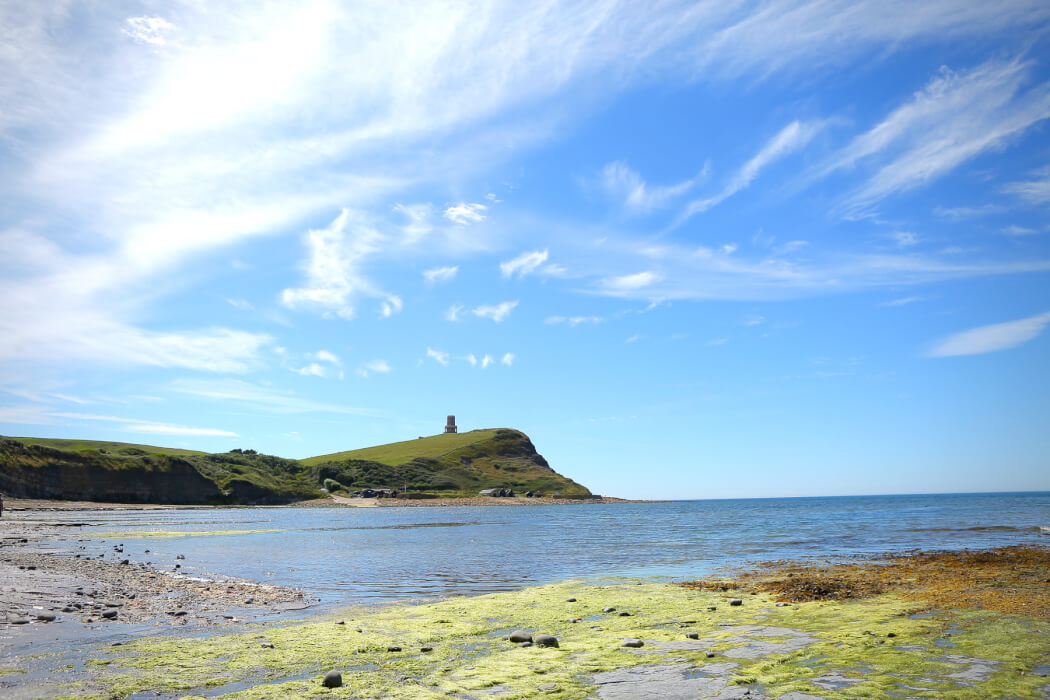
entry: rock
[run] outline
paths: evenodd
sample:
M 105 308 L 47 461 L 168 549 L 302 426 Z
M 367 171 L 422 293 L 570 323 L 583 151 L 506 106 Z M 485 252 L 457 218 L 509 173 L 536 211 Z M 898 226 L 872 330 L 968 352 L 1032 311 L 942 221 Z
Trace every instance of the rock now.
M 186 556 L 182 554 L 178 554 L 176 558 L 178 560 L 185 560 Z
M 717 607 L 715 606 L 710 606 L 706 609 L 711 612 L 718 610 L 717 609 Z
M 184 610 L 179 610 L 173 613 L 172 614 L 176 617 L 181 617 L 185 616 L 189 613 L 188 612 Z
M 342 621 L 338 621 L 334 624 L 339 625 L 344 625 L 346 624 L 345 621 L 344 621 L 340 620 Z
M 340 671 L 332 670 L 325 674 L 323 681 L 323 686 L 327 688 L 336 688 L 342 686 L 342 677 Z
M 122 561 L 121 559 L 120 565 L 129 565 L 130 563 L 129 559 L 123 559 Z
M 40 613 L 36 616 L 38 620 L 46 622 L 52 622 L 56 620 L 56 615 L 48 612 L 43 612 L 45 613 Z
M 896 633 L 892 632 L 887 633 L 887 635 L 888 638 L 892 638 L 897 636 Z
M 545 683 L 547 684 L 540 685 L 537 689 L 544 692 L 556 690 L 558 686 L 554 683 Z
M 427 653 L 433 651 L 433 648 L 429 646 L 424 646 L 419 649 L 423 653 Z
M 117 610 L 113 609 L 102 611 L 101 615 L 103 618 L 110 619 L 115 619 L 118 614 Z
M 266 641 L 261 643 L 261 648 L 272 649 L 274 648 L 274 644 L 271 642 Z
M 624 612 L 620 612 L 618 616 L 622 617 L 626 617 L 631 616 L 631 613 L 626 611 L 622 611 Z
M 119 607 L 123 604 L 122 603 L 113 601 L 105 601 L 104 604 L 107 607 L 113 607 L 111 608 Z
M 577 602 L 577 599 L 573 597 L 566 599 L 566 602 Z
M 522 648 L 528 647 L 532 647 L 534 645 L 533 642 L 529 641 L 522 644 L 521 645 Z
M 22 625 L 29 624 L 30 620 L 26 618 L 15 618 L 11 620 L 11 624 L 18 625 Z
M 400 646 L 392 645 L 387 647 L 387 651 L 390 652 L 399 652 L 403 650 Z
M 66 606 L 61 609 L 62 612 L 67 613 L 71 613 L 76 611 L 76 608 L 75 608 L 71 606 Z
M 617 608 L 613 607 L 607 607 L 602 610 L 603 613 L 608 613 L 615 612 Z
M 508 641 L 515 643 L 520 643 L 533 641 L 532 635 L 522 630 L 516 630 L 508 636 Z
M 533 640 L 536 645 L 540 647 L 559 647 L 558 640 L 554 635 L 542 634 L 536 636 Z
M 692 633 L 687 633 L 686 636 L 688 639 L 692 639 L 695 640 L 699 639 L 699 634 L 695 632 L 690 632 Z
M 636 638 L 629 638 L 624 640 L 621 646 L 627 648 L 638 648 L 642 647 L 645 643 L 641 640 Z
M 714 658 L 715 656 L 715 652 L 711 651 L 707 651 L 705 654 L 706 658 Z
M 742 599 L 731 599 L 729 603 L 730 606 L 741 606 L 743 602 Z
M 250 605 L 254 603 L 254 598 L 249 598 L 244 601 L 245 606 L 246 605 Z

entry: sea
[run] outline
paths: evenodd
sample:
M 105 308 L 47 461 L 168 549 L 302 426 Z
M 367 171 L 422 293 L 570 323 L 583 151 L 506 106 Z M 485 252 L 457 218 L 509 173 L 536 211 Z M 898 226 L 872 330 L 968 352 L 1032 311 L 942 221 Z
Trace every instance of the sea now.
M 881 553 L 939 549 L 973 549 L 1022 544 L 1050 544 L 1050 492 L 718 500 L 509 507 L 305 508 L 297 507 L 49 512 L 42 518 L 68 534 L 46 546 L 89 556 L 116 556 L 112 547 L 123 544 L 121 557 L 171 571 L 178 563 L 180 575 L 210 578 L 233 578 L 300 588 L 330 605 L 352 605 L 497 592 L 568 579 L 611 579 L 621 577 L 651 577 L 678 580 L 724 574 L 762 562 L 782 559 L 840 561 Z

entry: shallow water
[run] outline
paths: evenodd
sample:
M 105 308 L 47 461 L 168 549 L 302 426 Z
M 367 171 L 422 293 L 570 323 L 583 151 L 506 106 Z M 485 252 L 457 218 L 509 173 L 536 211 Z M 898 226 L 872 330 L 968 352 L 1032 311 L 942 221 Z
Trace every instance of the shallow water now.
M 811 557 L 845 558 L 866 553 L 938 548 L 976 548 L 1025 543 L 1050 543 L 1050 493 L 1029 493 L 725 500 L 521 507 L 297 508 L 61 512 L 33 515 L 52 523 L 92 523 L 68 529 L 68 539 L 48 546 L 114 557 L 113 545 L 124 543 L 122 558 L 150 562 L 162 570 L 179 564 L 187 575 L 221 575 L 303 588 L 328 603 L 349 604 L 501 591 L 576 577 L 653 576 L 692 578 L 754 561 Z M 150 537 L 148 531 L 164 531 L 168 536 Z M 188 536 L 169 536 L 175 530 Z M 233 531 L 243 534 L 205 534 Z

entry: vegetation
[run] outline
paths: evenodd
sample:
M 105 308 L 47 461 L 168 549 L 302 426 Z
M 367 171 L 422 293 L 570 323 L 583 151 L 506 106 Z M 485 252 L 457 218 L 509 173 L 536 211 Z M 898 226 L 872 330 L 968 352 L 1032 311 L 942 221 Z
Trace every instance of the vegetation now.
M 28 438 L 0 438 L 0 491 L 22 497 L 150 503 L 279 504 L 321 497 L 323 491 L 346 494 L 363 488 L 403 489 L 406 485 L 415 492 L 449 496 L 474 495 L 483 488 L 499 487 L 552 494 L 587 495 L 588 489 L 554 472 L 524 433 L 504 428 L 436 436 L 322 456 L 298 461 L 241 449 L 215 454 L 126 443 Z
M 545 697 L 567 700 L 595 696 L 595 674 L 639 666 L 679 668 L 681 680 L 708 677 L 725 684 L 723 697 L 740 697 L 752 688 L 774 698 L 792 692 L 831 699 L 892 697 L 897 696 L 975 700 L 1044 696 L 1048 682 L 1044 663 L 1050 654 L 1050 622 L 1022 608 L 1011 613 L 988 610 L 977 601 L 971 606 L 929 609 L 927 601 L 911 600 L 905 583 L 893 591 L 842 599 L 819 599 L 778 607 L 772 594 L 746 595 L 762 579 L 750 577 L 716 586 L 685 587 L 664 582 L 604 579 L 600 582 L 568 582 L 505 593 L 345 611 L 334 619 L 262 625 L 227 634 L 149 638 L 102 649 L 89 666 L 96 676 L 77 691 L 83 696 L 122 697 L 147 691 L 193 696 L 260 698 L 314 696 L 356 698 L 439 698 L 494 695 L 507 699 Z M 1017 559 L 1028 555 L 1018 551 L 981 568 L 991 581 L 994 569 L 1042 585 L 1047 574 Z M 558 648 L 522 647 L 504 639 L 513 630 L 556 635 Z M 330 668 L 343 672 L 343 688 L 323 690 L 320 680 Z M 644 640 L 642 654 L 621 647 L 625 637 Z M 819 567 L 794 568 L 795 576 L 821 576 Z M 968 572 L 957 569 L 958 590 L 965 588 Z M 922 571 L 927 562 L 916 559 L 908 567 Z M 949 561 L 936 578 L 955 566 Z M 867 567 L 874 574 L 881 564 Z

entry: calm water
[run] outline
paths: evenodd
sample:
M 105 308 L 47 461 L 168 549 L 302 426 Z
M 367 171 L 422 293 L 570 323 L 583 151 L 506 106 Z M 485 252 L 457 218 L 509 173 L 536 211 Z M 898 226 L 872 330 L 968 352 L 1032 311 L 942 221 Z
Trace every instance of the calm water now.
M 165 568 L 175 565 L 177 554 L 186 554 L 182 571 L 191 575 L 222 575 L 299 587 L 316 594 L 329 603 L 354 603 L 508 590 L 528 585 L 578 577 L 629 576 L 697 577 L 750 561 L 810 557 L 843 558 L 865 553 L 926 548 L 974 548 L 1023 543 L 1050 543 L 1050 493 L 733 500 L 574 506 L 418 508 L 294 508 L 191 510 L 47 514 L 47 521 L 92 521 L 91 527 L 71 528 L 72 545 L 98 554 L 124 542 L 124 556 Z M 99 537 L 87 533 L 150 530 L 195 533 L 236 530 L 278 530 L 274 532 L 158 538 Z

